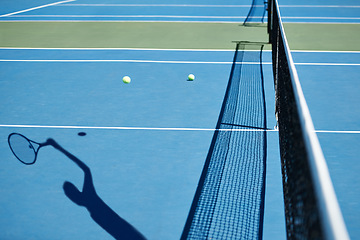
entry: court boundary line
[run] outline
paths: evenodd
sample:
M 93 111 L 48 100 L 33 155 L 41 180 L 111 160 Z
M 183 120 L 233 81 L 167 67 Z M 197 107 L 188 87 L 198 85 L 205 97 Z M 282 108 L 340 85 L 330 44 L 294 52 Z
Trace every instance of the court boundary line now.
M 360 22 L 337 22 L 333 21 L 323 22 L 318 21 L 320 22 L 312 21 L 314 22 L 306 21 L 302 21 L 304 22 L 298 21 L 299 22 L 289 21 L 283 21 L 284 25 L 289 24 L 342 24 L 340 25 L 347 24 L 356 25 L 360 24 Z
M 264 132 L 262 131 L 272 132 L 279 131 L 275 129 L 253 129 L 255 128 L 247 129 L 225 129 L 207 128 L 185 127 L 128 127 L 122 126 L 124 127 L 118 126 L 78 126 L 46 125 L 24 125 L 0 124 L 1 129 L 2 128 L 38 128 L 61 129 L 86 129 L 109 130 L 142 130 L 165 131 L 223 131 L 246 132 Z
M 117 7 L 115 6 L 124 7 L 216 7 L 233 8 L 231 7 L 240 8 L 247 8 L 252 6 L 250 5 L 211 5 L 193 4 L 195 5 L 189 4 L 66 4 L 62 6 L 99 6 L 110 7 L 108 6 Z M 279 7 L 290 8 L 296 8 L 300 7 L 307 8 L 355 8 L 360 8 L 360 6 L 356 5 L 324 5 L 279 5 Z M 262 5 L 254 5 L 257 6 L 264 6 Z
M 75 47 L 73 48 L 63 47 L 65 48 L 57 47 L 0 47 L 0 50 L 71 50 L 78 51 L 85 50 L 83 51 L 89 50 L 87 51 L 96 50 L 117 50 L 150 51 L 188 51 L 193 52 L 191 51 L 198 52 L 205 51 L 214 52 L 233 52 L 236 50 L 228 49 L 176 49 L 172 48 L 168 49 L 164 48 L 120 48 L 122 47 L 116 48 L 110 48 L 102 47 L 104 48 L 99 47 L 95 48 L 88 47 L 80 48 Z M 333 50 L 335 51 L 329 50 L 291 50 L 291 52 L 300 53 L 332 53 L 336 54 L 347 53 L 353 53 L 357 54 L 360 53 L 360 49 L 359 51 L 355 51 Z M 271 50 L 263 50 L 263 52 L 271 52 Z M 243 50 L 246 51 L 260 51 L 258 50 Z
M 270 129 L 226 129 L 208 128 L 186 127 L 136 127 L 114 126 L 81 126 L 59 125 L 38 125 L 16 124 L 0 124 L 0 128 L 38 128 L 61 129 L 84 129 L 107 130 L 142 130 L 165 131 L 223 131 L 246 132 L 259 132 L 257 131 L 264 132 L 262 131 L 271 132 L 278 132 L 278 128 Z M 316 133 L 326 133 L 347 134 L 360 134 L 360 130 L 315 130 Z
M 0 59 L 0 62 L 37 62 L 60 63 L 92 63 L 90 62 L 107 63 L 111 62 L 118 63 L 157 63 L 180 64 L 231 64 L 234 62 L 226 62 L 204 61 L 197 61 L 167 60 L 150 60 L 118 59 L 112 59 L 114 60 L 106 59 Z M 310 66 L 360 66 L 360 63 L 305 63 L 297 62 L 299 63 L 294 63 L 295 65 Z M 239 64 L 252 65 L 257 65 L 261 63 L 257 62 L 236 62 Z M 262 62 L 263 65 L 271 65 L 273 62 Z
M 243 19 L 247 16 L 208 16 L 186 15 L 79 15 L 53 14 L 49 15 L 45 14 L 43 15 L 9 15 L 9 17 L 22 18 L 47 18 L 45 17 L 52 18 L 172 18 L 197 19 L 195 18 L 202 19 Z M 360 17 L 323 17 L 309 16 L 311 17 L 305 16 L 283 16 L 282 19 L 302 19 L 325 20 L 360 20 Z M 252 17 L 260 19 L 263 17 Z
M 180 64 L 231 64 L 234 62 L 215 62 L 207 61 L 209 62 L 203 61 L 181 61 L 153 60 L 123 60 L 119 59 L 117 60 L 91 59 L 80 59 L 74 60 L 68 59 L 70 60 L 64 59 L 54 59 L 50 60 L 42 59 L 0 59 L 0 62 L 39 62 L 60 63 L 72 63 L 77 62 L 81 63 L 94 62 L 102 62 L 106 63 L 111 62 L 117 63 L 115 62 L 130 63 L 159 63 Z M 245 64 L 250 65 L 261 64 L 258 62 L 237 62 L 240 64 Z M 273 64 L 270 62 L 264 62 L 266 63 L 261 63 L 264 64 Z
M 25 12 L 28 12 L 34 10 L 43 8 L 56 5 L 64 3 L 76 1 L 77 0 L 63 0 L 65 1 L 61 1 L 53 3 L 43 5 L 35 7 L 30 8 L 23 10 L 18 11 L 6 14 L 0 15 L 0 17 L 4 17 L 13 16 L 13 15 Z
M 250 5 L 216 5 L 196 4 L 66 4 L 62 6 L 77 6 L 106 7 L 155 7 L 202 7 L 207 8 L 205 7 L 213 8 L 217 8 L 221 7 L 226 8 L 234 8 L 232 7 L 239 8 L 248 8 L 252 6 Z M 262 5 L 255 5 L 258 6 L 264 6 Z
M 360 17 L 304 17 L 306 16 L 302 17 L 301 16 L 295 17 L 289 16 L 285 16 L 281 18 L 284 19 L 313 19 L 317 20 L 315 19 L 324 20 L 359 20 L 360 18 Z
M 193 52 L 191 51 L 198 52 L 205 51 L 214 52 L 223 52 L 221 51 L 228 52 L 233 52 L 236 50 L 230 49 L 179 49 L 175 49 L 147 48 L 120 48 L 122 47 L 116 48 L 105 48 L 107 47 L 101 48 L 52 48 L 40 47 L 42 48 L 33 47 L 35 48 L 29 47 L 0 47 L 0 50 L 71 50 L 78 51 L 85 50 L 90 50 L 88 51 L 95 50 L 116 50 L 143 51 L 188 51 Z M 246 51 L 260 51 L 258 50 L 243 50 Z M 271 52 L 271 50 L 262 50 L 265 51 Z
M 206 16 L 186 15 L 59 15 L 47 15 L 43 14 L 45 15 L 18 15 L 12 16 L 10 17 L 25 18 L 27 17 L 32 18 L 48 17 L 52 18 L 54 17 L 75 18 L 191 18 L 218 19 L 243 19 L 247 17 L 245 16 Z M 263 17 L 253 17 L 261 19 Z
M 360 63 L 308 63 L 294 62 L 295 65 L 310 66 L 360 66 Z
M 360 5 L 279 5 L 280 8 L 312 8 L 360 8 Z
M 206 21 L 184 21 L 178 20 L 178 21 L 150 20 L 0 20 L 0 22 L 104 22 L 115 23 L 119 22 L 126 23 L 221 23 L 223 24 L 228 23 L 235 24 L 239 24 L 242 22 L 236 21 L 210 21 L 212 20 Z M 356 24 L 360 24 L 358 23 L 353 23 Z
M 332 51 L 328 50 L 291 50 L 291 52 L 300 53 L 340 53 L 338 54 L 345 53 L 360 53 L 360 49 L 359 51 L 346 51 L 342 50 L 336 51 L 337 50 Z
M 316 130 L 316 133 L 340 133 L 340 134 L 342 133 L 346 134 L 344 133 L 349 134 L 360 134 L 360 130 Z
M 0 20 L 0 22 L 107 22 L 114 23 L 118 22 L 129 23 L 220 23 L 224 24 L 227 23 L 236 24 L 240 24 L 240 22 L 238 21 L 210 21 L 212 20 L 204 21 L 180 21 L 182 20 L 173 21 L 167 20 L 169 21 L 159 20 L 51 20 L 47 19 L 49 20 Z M 304 22 L 298 22 L 286 21 L 283 23 L 300 24 L 360 24 L 360 22 L 334 22 L 336 21 L 328 22 L 308 22 L 310 21 Z M 256 22 L 259 23 L 261 22 Z

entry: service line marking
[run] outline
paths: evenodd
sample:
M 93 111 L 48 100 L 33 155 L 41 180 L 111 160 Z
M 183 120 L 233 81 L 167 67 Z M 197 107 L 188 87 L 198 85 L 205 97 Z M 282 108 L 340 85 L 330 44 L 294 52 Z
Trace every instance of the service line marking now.
M 61 1 L 49 4 L 43 5 L 36 7 L 31 8 L 23 10 L 10 13 L 2 15 L 0 15 L 0 17 L 5 17 L 10 16 L 21 13 L 26 12 L 27 12 L 38 9 L 47 7 L 56 5 L 64 3 L 76 1 L 77 0 L 64 0 L 66 1 Z

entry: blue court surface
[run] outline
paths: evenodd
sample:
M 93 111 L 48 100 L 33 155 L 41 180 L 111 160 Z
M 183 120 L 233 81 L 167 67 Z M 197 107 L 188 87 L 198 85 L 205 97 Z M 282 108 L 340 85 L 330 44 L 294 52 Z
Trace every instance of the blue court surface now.
M 117 49 L 25 48 L 19 46 L 11 48 L 0 48 L 0 147 L 2 166 L 0 170 L 0 239 L 113 239 L 90 215 L 86 208 L 74 203 L 64 191 L 64 182 L 71 182 L 81 190 L 84 183 L 84 171 L 68 156 L 51 146 L 41 147 L 35 165 L 26 166 L 17 161 L 9 148 L 7 140 L 9 133 L 18 132 L 37 142 L 44 142 L 51 137 L 64 149 L 75 156 L 90 169 L 98 201 L 102 202 L 147 239 L 179 239 L 184 228 L 215 129 L 229 78 L 235 50 L 163 49 Z M 359 170 L 360 118 L 359 102 L 360 52 L 308 51 L 293 50 L 293 56 L 301 83 L 328 166 L 341 209 L 351 238 L 356 239 L 360 234 Z M 169 1 L 150 4 L 146 1 L 99 1 L 92 0 L 62 1 L 39 0 L 32 4 L 25 0 L 13 1 L 5 0 L 0 3 L 0 21 L 154 21 L 244 22 L 252 1 Z M 264 50 L 263 55 L 263 67 L 268 130 L 267 135 L 266 189 L 263 239 L 285 239 L 286 235 L 279 150 L 275 114 L 275 98 L 270 50 Z M 279 0 L 284 22 L 360 23 L 360 6 L 351 1 L 307 1 L 303 2 Z M 126 75 L 131 76 L 131 84 L 124 84 L 121 78 Z M 189 73 L 195 74 L 195 81 L 186 81 Z M 79 136 L 79 132 L 85 132 L 86 136 Z
M 115 211 L 150 239 L 177 239 L 181 234 L 211 140 L 228 79 L 234 51 L 185 51 L 139 50 L 16 50 L 2 49 L 1 53 L 4 59 L 1 66 L 2 89 L 8 89 L 1 97 L 7 104 L 2 106 L 2 152 L 6 161 L 1 180 L 3 194 L 1 199 L 3 206 L 14 205 L 4 209 L 2 216 L 12 216 L 1 219 L 5 237 L 28 235 L 41 238 L 55 235 L 60 238 L 104 238 L 108 235 L 91 220 L 87 211 L 72 203 L 64 194 L 62 187 L 63 181 L 71 181 L 81 189 L 84 174 L 68 159 L 50 147 L 41 149 L 36 164 L 32 166 L 24 166 L 15 160 L 8 148 L 6 140 L 9 133 L 18 132 L 36 141 L 42 142 L 51 137 L 87 164 L 93 173 L 95 187 L 100 197 Z M 276 228 L 270 227 L 275 222 L 283 222 L 281 202 L 281 183 L 276 136 L 277 132 L 269 132 L 268 161 L 274 164 L 268 167 L 268 192 L 274 191 L 273 196 L 267 199 L 274 207 L 267 209 L 272 220 L 264 227 L 270 232 L 283 233 L 283 223 Z M 267 74 L 266 84 L 268 109 L 273 110 L 273 86 L 271 76 L 271 64 L 263 66 Z M 132 77 L 132 81 L 128 86 L 120 80 L 125 73 Z M 194 82 L 185 81 L 190 71 L 197 76 Z M 269 113 L 268 126 L 275 126 L 274 117 Z M 22 222 L 22 229 L 16 230 L 18 221 Z M 87 132 L 86 136 L 77 136 L 78 132 Z M 117 61 L 133 59 L 140 62 Z M 148 60 L 165 62 L 147 62 Z

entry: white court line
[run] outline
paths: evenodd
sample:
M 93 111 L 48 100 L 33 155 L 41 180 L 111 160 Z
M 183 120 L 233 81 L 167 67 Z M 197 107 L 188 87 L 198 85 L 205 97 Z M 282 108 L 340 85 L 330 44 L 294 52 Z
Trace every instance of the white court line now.
M 281 18 L 284 19 L 312 19 L 329 20 L 359 20 L 360 18 L 358 17 L 302 17 L 298 16 L 298 17 L 285 16 Z
M 84 59 L 70 60 L 59 59 L 51 60 L 47 60 L 43 59 L 39 60 L 27 59 L 23 60 L 17 59 L 0 59 L 0 62 L 51 62 L 70 62 L 68 63 L 77 62 L 85 62 L 83 63 L 92 62 L 115 62 L 136 63 L 160 63 L 181 64 L 231 64 L 234 62 L 221 62 L 201 61 L 172 61 L 152 60 L 103 60 L 105 59 L 97 60 L 88 60 Z M 252 65 L 259 64 L 259 62 L 237 62 L 243 64 Z M 273 64 L 270 62 L 263 62 L 263 64 Z
M 218 8 L 248 8 L 252 6 L 250 5 L 208 5 L 190 4 L 67 4 L 62 6 L 80 6 L 109 7 L 189 7 L 193 8 L 191 7 Z M 255 5 L 258 6 L 265 6 L 263 5 Z
M 0 47 L 0 50 L 71 50 L 87 51 L 90 50 L 99 50 L 103 51 L 110 50 L 121 50 L 142 51 L 176 51 L 203 52 L 233 52 L 236 50 L 226 49 L 170 49 L 148 48 L 95 48 L 48 48 L 44 47 L 40 48 L 34 47 Z M 360 52 L 360 51 L 340 51 L 318 50 L 291 50 L 291 52 L 298 53 L 332 53 L 337 54 L 348 53 L 352 53 L 359 54 Z M 264 52 L 271 52 L 271 50 L 261 50 Z M 243 50 L 246 51 L 260 51 L 258 50 Z
M 102 63 L 102 62 L 106 63 L 111 62 L 134 63 L 158 63 L 181 64 L 231 64 L 234 62 L 226 62 L 204 61 L 181 61 L 173 60 L 175 61 L 163 60 L 143 60 L 121 59 L 108 60 L 104 59 L 68 59 L 70 60 L 64 59 L 50 59 L 52 60 L 46 59 L 0 59 L 0 62 L 41 62 L 58 63 L 56 62 L 65 63 L 72 63 L 77 62 L 81 63 L 96 62 Z M 295 65 L 314 66 L 360 66 L 360 63 L 295 63 Z M 247 65 L 255 65 L 260 63 L 258 62 L 238 62 L 236 63 Z M 263 65 L 268 65 L 272 64 L 272 62 L 262 62 Z
M 187 16 L 189 15 L 63 15 L 59 14 L 57 15 L 16 15 L 11 17 L 22 18 L 32 17 L 41 18 L 47 18 L 45 17 L 54 18 L 180 18 L 184 18 L 215 19 L 243 19 L 248 16 L 199 16 L 193 15 Z M 331 20 L 360 20 L 360 17 L 315 17 L 289 16 L 285 16 L 281 19 L 308 19 Z M 262 15 L 257 17 L 252 17 L 254 18 L 263 19 Z
M 296 53 L 336 53 L 334 54 L 339 53 L 360 53 L 360 51 L 337 51 L 321 50 L 291 50 L 292 54 L 293 52 Z
M 59 15 L 16 15 L 11 17 L 22 18 L 32 17 L 35 18 L 47 18 L 45 17 L 52 18 L 177 18 L 181 19 L 184 18 L 188 18 L 195 19 L 193 18 L 206 19 L 243 19 L 248 16 L 202 16 L 190 15 L 192 16 L 184 15 L 63 15 L 57 14 Z M 285 16 L 281 19 L 307 19 L 330 20 L 360 20 L 360 17 L 313 17 L 291 16 Z M 254 18 L 262 19 L 263 17 L 259 16 Z
M 347 22 L 343 22 L 329 21 L 325 22 L 315 21 L 294 21 L 289 20 L 282 22 L 285 24 L 317 24 L 332 25 L 336 24 L 341 25 L 349 24 L 353 25 L 357 25 L 360 24 L 360 22 L 359 21 Z
M 64 0 L 66 1 L 62 1 L 49 4 L 43 5 L 40 6 L 27 9 L 15 12 L 2 15 L 0 15 L 0 17 L 5 17 L 10 16 L 21 13 L 30 11 L 38 9 L 47 7 L 57 5 L 63 3 L 76 1 L 74 0 Z
M 22 47 L 0 47 L 0 50 L 71 50 L 82 51 L 82 50 L 86 51 L 87 50 L 99 50 L 103 51 L 112 50 L 117 50 L 142 51 L 176 51 L 203 52 L 235 52 L 235 50 L 227 49 L 169 49 L 149 48 L 42 48 Z M 271 52 L 271 50 L 263 50 L 263 52 Z M 244 50 L 247 51 L 261 51 L 259 50 Z
M 51 20 L 47 19 L 43 20 L 38 20 L 31 19 L 33 20 L 0 20 L 0 22 L 61 22 L 59 23 L 65 22 L 69 22 L 73 23 L 78 22 L 90 22 L 90 23 L 94 22 L 98 22 L 119 23 L 212 23 L 239 24 L 239 22 L 237 21 L 231 21 L 229 20 L 225 21 L 205 20 L 199 21 L 201 20 L 189 20 L 185 21 L 181 20 L 172 20 L 174 21 L 168 20 L 169 21 L 163 20 Z M 358 24 L 356 22 L 352 24 Z M 320 23 L 322 22 L 318 22 L 316 23 Z M 351 23 L 346 23 L 349 24 Z
M 295 63 L 295 65 L 314 66 L 360 66 L 360 63 Z
M 226 129 L 204 128 L 191 128 L 171 127 L 173 128 L 165 127 L 130 127 L 110 126 L 106 127 L 102 126 L 64 126 L 58 125 L 60 126 L 46 125 L 28 125 L 6 124 L 0 124 L 0 127 L 5 128 L 36 128 L 59 129 L 86 129 L 109 130 L 144 130 L 167 131 L 223 131 L 246 132 L 256 132 L 261 131 L 274 132 L 278 132 L 278 129 L 266 129 L 268 130 L 260 129 Z M 360 131 L 354 130 L 315 130 L 316 133 L 326 133 L 347 134 L 360 134 Z
M 80 22 L 99 22 L 120 23 L 211 23 L 232 24 L 239 24 L 239 22 L 238 21 L 234 21 L 226 20 L 228 21 L 202 20 L 185 20 L 187 21 L 181 20 L 114 20 L 116 19 L 108 20 L 78 20 L 80 19 L 74 20 L 75 19 L 69 20 L 60 20 L 48 19 L 42 20 L 38 19 L 26 20 L 18 20 L 12 19 L 14 20 L 0 20 L 0 22 L 61 22 L 69 22 L 73 23 Z M 313 22 L 307 21 L 301 22 L 299 21 L 293 22 L 289 20 L 284 22 L 285 23 L 298 24 L 353 24 L 355 25 L 360 24 L 360 22 L 355 21 L 353 22 L 340 22 L 330 21 L 326 22 L 314 21 Z M 262 23 L 260 22 L 255 22 L 258 23 Z
M 7 128 L 38 128 L 59 129 L 87 129 L 108 130 L 145 130 L 166 131 L 223 131 L 244 132 L 252 132 L 267 131 L 271 132 L 279 130 L 271 129 L 266 130 L 262 129 L 226 129 L 204 128 L 182 128 L 176 127 L 172 128 L 158 127 L 118 127 L 114 126 L 110 127 L 94 126 L 61 126 L 39 125 L 11 125 L 1 124 L 0 127 Z
M 360 5 L 279 5 L 280 8 L 360 8 Z
M 212 8 L 210 7 L 219 8 L 248 8 L 252 6 L 250 5 L 208 5 L 176 4 L 67 4 L 61 6 L 84 6 L 105 7 L 137 7 L 202 7 L 206 8 L 207 7 Z M 280 5 L 280 7 L 289 8 L 360 8 L 360 6 L 355 5 L 351 6 L 347 5 L 341 6 L 343 5 Z M 256 6 L 260 6 L 261 7 L 265 5 L 254 5 Z
M 12 16 L 12 20 L 0 20 L 0 22 L 116 22 L 131 23 L 135 22 L 144 23 L 227 23 L 238 24 L 240 20 L 247 18 L 244 16 L 180 16 L 144 15 L 16 15 Z M 285 23 L 310 24 L 360 24 L 360 18 L 351 18 L 341 17 L 337 18 L 317 17 L 283 17 Z M 296 21 L 297 19 L 299 20 L 303 19 L 314 20 L 319 20 L 317 21 Z M 338 22 L 334 20 L 351 20 L 351 22 Z M 148 19 L 157 19 L 168 19 L 170 20 L 145 20 Z M 259 19 L 257 23 L 261 23 L 260 19 L 263 17 L 253 17 Z M 30 21 L 29 19 L 23 20 L 18 20 L 21 18 L 32 18 Z M 200 19 L 198 20 L 181 20 L 183 19 Z M 328 20 L 325 22 L 319 21 L 321 20 Z M 90 20 L 83 20 L 87 18 L 90 18 Z M 121 19 L 129 18 L 126 20 L 121 20 Z M 131 19 L 139 19 L 137 20 L 129 20 Z M 223 18 L 223 21 L 219 20 Z M 61 18 L 57 19 L 54 18 Z
M 350 130 L 337 131 L 325 130 L 316 130 L 317 133 L 342 133 L 346 134 L 344 133 L 349 134 L 360 134 L 360 131 Z
M 15 17 L 20 18 L 33 17 L 37 17 L 41 18 L 44 17 L 48 17 L 55 18 L 53 17 L 66 18 L 181 18 L 189 18 L 210 19 L 243 19 L 247 17 L 245 16 L 199 16 L 193 15 L 189 16 L 185 15 L 18 15 L 14 16 L 11 17 Z M 257 18 L 262 19 L 262 17 L 254 17 L 252 18 Z

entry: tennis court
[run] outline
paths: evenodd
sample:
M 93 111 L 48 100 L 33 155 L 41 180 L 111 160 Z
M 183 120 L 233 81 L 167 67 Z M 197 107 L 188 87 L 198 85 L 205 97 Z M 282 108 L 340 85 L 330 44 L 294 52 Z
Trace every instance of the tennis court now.
M 256 238 L 246 231 L 245 238 L 286 239 L 286 232 L 279 139 L 275 114 L 276 108 L 271 46 L 265 23 L 252 26 L 243 26 L 251 5 L 251 1 L 170 1 L 149 3 L 145 1 L 97 1 L 93 0 L 59 1 L 39 0 L 31 1 L 6 1 L 0 2 L 0 98 L 2 102 L 0 120 L 0 144 L 2 164 L 0 179 L 0 213 L 1 239 L 112 239 L 111 232 L 117 236 L 126 235 L 132 231 L 149 239 L 177 239 L 192 232 L 186 227 L 197 214 L 191 215 L 199 191 L 204 173 L 204 168 L 211 159 L 211 152 L 229 151 L 237 147 L 217 151 L 216 137 L 235 138 L 236 134 L 260 134 L 264 137 L 257 146 L 265 154 L 261 158 L 263 168 L 259 175 L 261 197 L 260 210 L 254 211 L 261 219 L 250 226 L 263 226 L 255 231 Z M 359 167 L 357 163 L 360 127 L 358 106 L 360 51 L 357 41 L 360 31 L 360 6 L 350 1 L 310 2 L 296 3 L 286 0 L 279 2 L 282 19 L 300 81 L 324 155 L 347 230 L 352 239 L 359 235 Z M 262 126 L 231 124 L 220 119 L 227 114 L 227 101 L 231 101 L 231 80 L 239 66 L 243 74 L 259 70 L 253 66 L 261 66 L 262 86 L 255 86 L 263 92 L 261 103 L 263 107 Z M 91 172 L 95 194 L 88 197 L 102 203 L 97 210 L 111 209 L 123 227 L 102 222 L 104 214 L 97 218 L 89 209 L 79 205 L 65 183 L 70 182 L 81 190 L 88 173 L 73 159 L 78 159 L 86 165 Z M 35 165 L 26 166 L 17 161 L 9 148 L 8 135 L 14 132 L 19 133 L 36 142 L 42 143 L 51 137 L 62 147 L 48 146 L 40 148 Z M 237 50 L 237 41 L 256 42 L 255 46 L 245 43 L 247 50 Z M 228 203 L 219 198 L 213 214 L 220 214 L 221 203 Z M 131 76 L 131 84 L 121 82 L 124 75 Z M 194 81 L 186 80 L 190 72 L 196 76 Z M 219 191 L 229 192 L 225 185 Z M 219 233 L 218 227 L 208 230 Z M 241 55 L 242 61 L 236 60 Z

